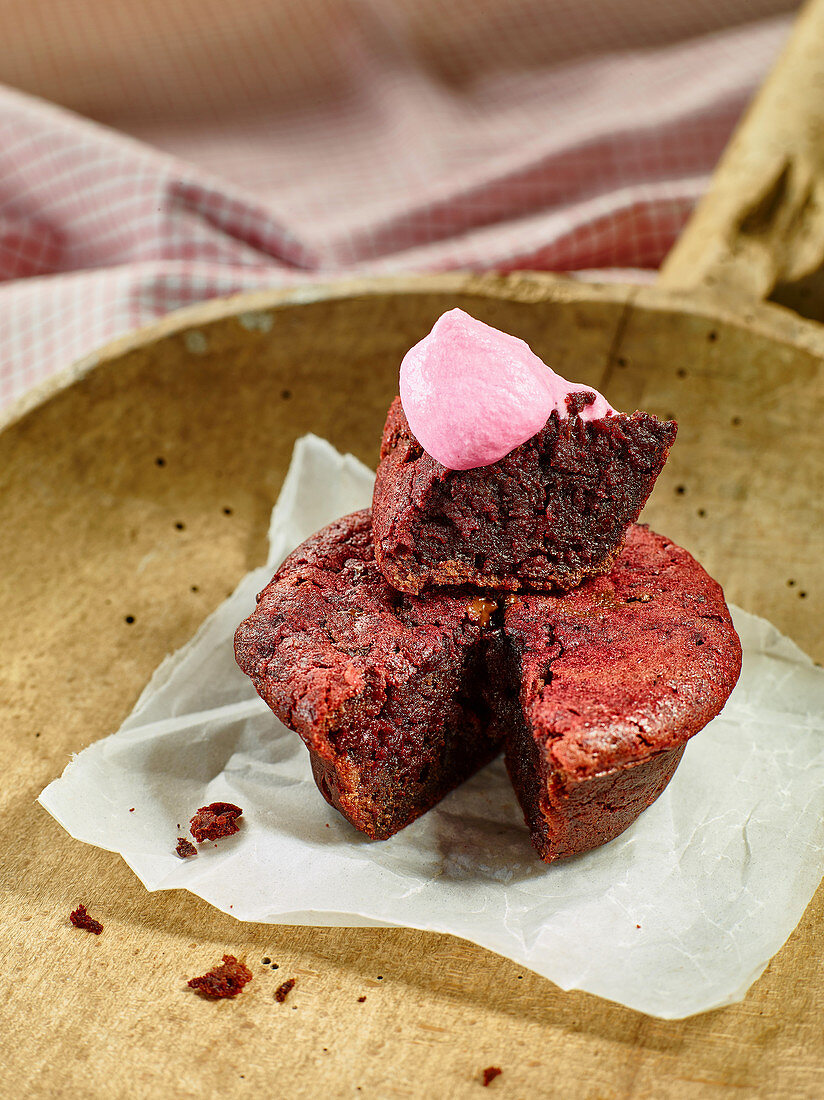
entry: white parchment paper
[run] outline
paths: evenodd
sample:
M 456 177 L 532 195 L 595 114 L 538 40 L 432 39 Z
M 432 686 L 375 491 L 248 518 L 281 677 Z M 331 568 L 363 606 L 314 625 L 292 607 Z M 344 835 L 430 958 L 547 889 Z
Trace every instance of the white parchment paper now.
M 824 673 L 765 620 L 732 609 L 744 649 L 744 672 L 723 713 L 692 741 L 673 780 L 660 798 L 625 834 L 597 851 L 548 867 L 536 858 L 502 762 L 497 760 L 414 824 L 386 842 L 370 842 L 328 807 L 313 784 L 306 752 L 298 737 L 280 725 L 233 662 L 233 632 L 282 558 L 303 539 L 334 518 L 371 503 L 372 473 L 314 436 L 300 440 L 272 520 L 269 565 L 249 574 L 185 647 L 162 663 L 120 731 L 83 750 L 40 795 L 40 802 L 74 838 L 120 853 L 148 889 L 185 888 L 240 920 L 290 924 L 398 925 L 456 934 L 508 957 L 567 988 L 583 989 L 659 1017 L 678 1018 L 739 1000 L 797 924 L 824 871 Z M 244 811 L 240 833 L 182 862 L 173 851 L 195 809 L 216 799 L 240 804 Z

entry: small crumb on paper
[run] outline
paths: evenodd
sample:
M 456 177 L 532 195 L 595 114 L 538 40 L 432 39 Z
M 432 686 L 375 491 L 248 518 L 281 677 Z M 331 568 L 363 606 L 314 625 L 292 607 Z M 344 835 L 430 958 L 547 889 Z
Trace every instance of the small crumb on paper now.
M 178 837 L 177 844 L 175 850 L 177 855 L 182 859 L 189 858 L 197 854 L 197 848 L 189 841 L 183 837 Z
M 195 990 L 201 995 L 208 998 L 228 998 L 236 996 L 253 977 L 251 971 L 233 955 L 224 955 L 222 964 L 200 976 L 188 980 L 187 985 Z
M 76 910 L 72 911 L 69 918 L 72 924 L 77 928 L 86 930 L 96 935 L 102 934 L 103 929 L 103 925 L 89 915 L 85 905 L 81 903 Z
M 216 802 L 200 808 L 190 821 L 190 831 L 195 840 L 200 843 L 206 840 L 213 840 L 233 835 L 239 831 L 239 826 L 235 820 L 243 814 L 241 807 L 228 803 Z

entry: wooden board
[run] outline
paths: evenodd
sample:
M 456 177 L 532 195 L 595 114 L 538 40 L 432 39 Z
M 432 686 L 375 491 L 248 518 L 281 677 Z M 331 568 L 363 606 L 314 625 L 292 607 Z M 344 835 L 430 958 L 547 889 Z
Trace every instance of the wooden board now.
M 504 1070 L 489 1090 L 508 1097 L 606 1098 L 824 1095 L 824 893 L 820 889 L 795 933 L 742 1004 L 680 1022 L 660 1022 L 581 993 L 568 993 L 494 955 L 453 938 L 404 930 L 313 929 L 241 924 L 183 892 L 147 894 L 118 856 L 73 842 L 33 800 L 76 751 L 118 727 L 161 658 L 182 644 L 246 571 L 264 558 L 267 519 L 296 437 L 310 429 L 372 464 L 402 352 L 454 304 L 525 339 L 562 374 L 597 385 L 620 408 L 642 407 L 680 420 L 679 442 L 647 508 L 646 519 L 698 554 L 735 602 L 768 618 L 821 661 L 824 512 L 820 491 L 824 469 L 822 330 L 777 308 L 759 305 L 743 320 L 708 301 L 689 304 L 664 290 L 590 287 L 538 275 L 501 279 L 446 276 L 257 295 L 198 306 L 118 343 L 17 407 L 0 438 L 0 587 L 3 611 L 0 728 L 8 775 L 2 789 L 2 1079 L 10 1096 L 159 1097 L 468 1097 L 479 1095 L 481 1069 L 494 1063 Z M 255 979 L 234 1002 L 205 1003 L 184 986 L 228 951 L 247 958 Z M 80 900 L 105 923 L 100 938 L 75 931 L 66 918 Z M 283 1006 L 273 1000 L 276 985 L 294 975 L 298 985 Z

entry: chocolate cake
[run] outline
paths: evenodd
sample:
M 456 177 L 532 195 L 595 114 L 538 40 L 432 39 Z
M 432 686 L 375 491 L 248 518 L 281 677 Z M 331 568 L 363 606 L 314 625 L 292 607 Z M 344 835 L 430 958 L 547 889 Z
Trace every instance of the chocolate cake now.
M 423 598 L 394 592 L 376 567 L 368 510 L 332 523 L 289 556 L 259 597 L 257 609 L 236 631 L 237 661 L 280 720 L 300 734 L 309 749 L 315 779 L 325 798 L 366 835 L 383 839 L 408 824 L 494 756 L 505 739 L 509 771 L 538 852 L 546 862 L 586 850 L 617 836 L 661 793 L 675 770 L 687 740 L 720 711 L 739 674 L 741 650 L 719 587 L 688 553 L 644 527 L 631 527 L 625 548 L 608 575 L 589 579 L 572 592 L 498 596 L 467 587 L 437 589 Z
M 567 418 L 553 411 L 541 430 L 495 463 L 471 469 L 447 469 L 426 452 L 413 435 L 398 397 L 391 406 L 385 426 L 373 500 L 373 518 L 376 560 L 383 575 L 396 590 L 415 595 L 432 586 L 470 583 L 489 589 L 571 589 L 585 577 L 607 573 L 620 552 L 629 525 L 637 520 L 675 439 L 677 425 L 642 412 L 627 415 L 616 413 L 589 420 L 579 414 L 595 400 L 595 393 L 583 391 L 566 397 Z
M 423 600 L 398 594 L 386 582 L 375 565 L 369 510 L 342 518 L 309 539 L 288 557 L 259 597 L 256 611 L 236 630 L 235 651 L 239 666 L 250 676 L 261 696 L 285 725 L 297 732 L 307 745 L 316 782 L 326 800 L 360 830 L 375 839 L 386 838 L 418 817 L 492 758 L 500 748 L 500 738 L 491 736 L 486 710 L 477 687 L 484 672 L 480 642 L 484 624 L 467 609 L 474 596 L 444 591 Z

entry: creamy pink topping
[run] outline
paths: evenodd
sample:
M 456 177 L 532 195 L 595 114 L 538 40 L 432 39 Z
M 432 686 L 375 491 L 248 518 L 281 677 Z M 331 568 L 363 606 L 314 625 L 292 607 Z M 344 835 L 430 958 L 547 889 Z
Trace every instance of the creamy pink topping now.
M 493 464 L 538 432 L 554 410 L 562 420 L 568 417 L 566 397 L 581 392 L 595 392 L 595 401 L 578 414 L 584 420 L 598 419 L 616 413 L 603 396 L 588 386 L 568 382 L 543 363 L 524 341 L 484 324 L 457 308 L 443 314 L 426 337 L 410 349 L 402 361 L 400 372 L 400 397 L 411 430 L 424 449 L 443 466 L 459 471 Z

